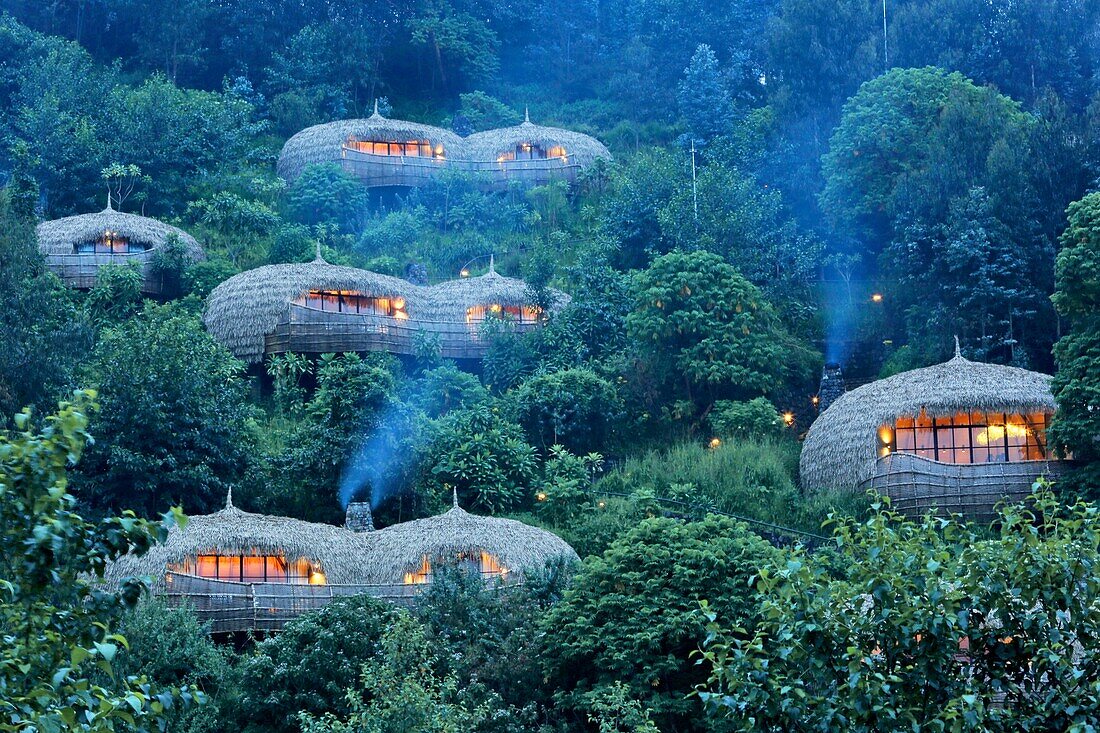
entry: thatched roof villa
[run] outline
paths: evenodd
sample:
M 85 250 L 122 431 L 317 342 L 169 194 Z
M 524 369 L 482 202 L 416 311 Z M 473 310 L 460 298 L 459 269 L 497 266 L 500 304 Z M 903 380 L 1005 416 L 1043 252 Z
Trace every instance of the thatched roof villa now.
M 399 278 L 327 263 L 319 255 L 313 262 L 264 266 L 238 274 L 218 286 L 210 293 L 204 318 L 208 331 L 234 354 L 248 363 L 260 362 L 265 354 L 292 353 L 329 353 L 381 351 L 403 355 L 414 355 L 421 334 L 437 339 L 442 357 L 458 359 L 482 359 L 489 344 L 481 337 L 481 326 L 488 317 L 499 317 L 519 331 L 540 327 L 541 315 L 531 304 L 524 281 L 498 275 L 492 267 L 486 275 L 422 287 Z M 555 310 L 567 304 L 568 297 L 555 291 Z
M 506 188 L 512 180 L 538 186 L 556 180 L 575 181 L 578 173 L 601 158 L 610 159 L 609 149 L 593 137 L 577 132 L 532 124 L 528 117 L 521 125 L 482 132 L 463 138 L 445 129 L 423 124 L 384 118 L 375 106 L 374 114 L 366 119 L 344 120 L 313 126 L 293 135 L 284 146 L 277 165 L 278 174 L 287 181 L 294 181 L 309 164 L 337 163 L 369 187 L 422 186 L 447 168 L 482 174 L 487 188 Z
M 117 211 L 109 206 L 99 213 L 78 215 L 40 223 L 37 228 L 38 247 L 46 258 L 47 266 L 69 286 L 80 289 L 89 289 L 95 285 L 98 269 L 105 265 L 132 264 L 140 268 L 143 275 L 143 293 L 154 295 L 161 293 L 161 283 L 151 267 L 156 253 L 174 238 L 182 244 L 189 258 L 200 261 L 204 256 L 202 249 L 192 236 L 180 229 L 151 218 Z
M 408 606 L 432 581 L 433 569 L 448 563 L 498 586 L 521 582 L 527 573 L 540 571 L 553 561 L 577 562 L 578 558 L 572 547 L 550 532 L 512 520 L 471 515 L 456 505 L 443 515 L 397 524 L 375 532 L 368 503 L 349 504 L 346 525 L 341 527 L 244 512 L 234 507 L 230 497 L 225 508 L 211 515 L 191 517 L 183 529 L 172 528 L 166 541 L 141 556 L 127 555 L 107 567 L 107 582 L 117 583 L 128 577 L 150 577 L 154 592 L 175 605 L 189 604 L 214 632 L 275 631 L 301 613 L 324 606 L 335 597 L 364 594 Z
M 801 481 L 804 489 L 865 490 L 871 487 L 892 498 L 894 508 L 914 516 L 934 507 L 982 520 L 992 516 L 994 505 L 1003 498 L 1017 499 L 1026 496 L 1037 476 L 1059 476 L 1062 463 L 1054 459 L 1047 445 L 1046 430 L 1056 407 L 1047 375 L 1012 367 L 968 361 L 956 349 L 956 356 L 945 363 L 901 373 L 860 387 L 837 398 L 808 429 L 800 460 Z

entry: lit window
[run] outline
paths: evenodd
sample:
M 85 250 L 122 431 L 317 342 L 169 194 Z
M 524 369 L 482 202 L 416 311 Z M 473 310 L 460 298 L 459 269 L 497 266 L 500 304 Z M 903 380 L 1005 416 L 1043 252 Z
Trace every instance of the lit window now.
M 1017 414 L 973 412 L 932 419 L 923 413 L 915 418 L 899 418 L 894 426 L 881 426 L 878 438 L 880 456 L 896 452 L 913 454 L 941 462 L 959 464 L 1014 462 L 1045 459 L 1047 455 L 1046 432 L 1050 417 L 1048 413 Z
M 272 555 L 233 554 L 202 554 L 192 559 L 188 559 L 181 563 L 170 564 L 168 569 L 173 572 L 217 580 L 253 583 L 326 584 L 325 576 L 321 569 L 314 566 L 308 559 L 301 558 L 289 563 L 284 557 Z

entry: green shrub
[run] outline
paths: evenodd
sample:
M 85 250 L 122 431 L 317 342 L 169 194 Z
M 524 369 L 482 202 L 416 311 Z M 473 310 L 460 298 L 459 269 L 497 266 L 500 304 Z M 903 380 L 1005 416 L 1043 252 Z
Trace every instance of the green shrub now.
M 707 417 L 707 421 L 714 435 L 724 439 L 735 438 L 775 438 L 782 434 L 785 427 L 782 417 L 774 405 L 767 398 L 760 397 L 747 401 L 720 400 L 715 403 Z
M 336 600 L 321 610 L 305 614 L 290 622 L 281 633 L 258 644 L 253 654 L 240 664 L 241 692 L 237 729 L 249 733 L 297 733 L 299 713 L 347 715 L 350 711 L 346 691 L 357 684 L 362 666 L 380 654 L 382 636 L 402 615 L 393 606 L 365 595 Z

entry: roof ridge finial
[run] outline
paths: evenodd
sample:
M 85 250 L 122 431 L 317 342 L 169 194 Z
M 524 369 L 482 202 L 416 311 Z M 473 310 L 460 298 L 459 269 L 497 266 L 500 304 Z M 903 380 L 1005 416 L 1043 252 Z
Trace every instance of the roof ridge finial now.
M 229 487 L 227 491 L 226 503 L 225 508 L 227 510 L 235 508 L 232 501 L 232 487 Z
M 457 487 L 453 487 L 452 492 L 453 490 L 453 508 L 460 508 L 458 498 L 457 491 Z
M 381 116 L 379 110 L 379 102 L 377 97 L 375 97 L 374 102 L 374 107 L 373 116 Z
M 495 257 L 494 253 L 490 253 L 489 274 L 495 274 Z
M 530 124 L 529 108 L 525 104 L 525 121 L 524 119 L 525 124 Z
M 324 262 L 324 259 L 322 255 L 320 238 L 315 241 L 315 262 Z
M 962 358 L 961 351 L 960 341 L 957 333 L 954 337 L 955 347 L 955 358 Z
M 106 210 L 113 210 L 112 199 L 113 198 L 112 193 L 109 186 L 108 188 L 108 192 L 107 205 Z

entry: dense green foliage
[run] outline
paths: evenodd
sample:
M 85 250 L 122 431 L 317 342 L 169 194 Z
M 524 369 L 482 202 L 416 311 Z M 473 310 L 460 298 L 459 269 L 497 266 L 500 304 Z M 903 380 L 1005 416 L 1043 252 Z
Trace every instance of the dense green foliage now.
M 239 655 L 211 646 L 187 614 L 148 604 L 125 620 L 134 651 L 119 655 L 115 680 L 83 672 L 103 655 L 72 661 L 70 647 L 106 641 L 107 629 L 28 637 L 37 682 L 55 661 L 110 699 L 135 675 L 148 675 L 137 713 L 155 689 L 197 685 L 211 704 L 161 718 L 186 732 L 404 730 L 551 733 L 724 731 L 753 724 L 704 712 L 691 688 L 710 672 L 690 655 L 707 637 L 699 600 L 718 612 L 726 658 L 775 671 L 729 699 L 762 706 L 760 727 L 828 730 L 1008 726 L 1010 711 L 976 708 L 955 685 L 950 638 L 971 620 L 935 616 L 944 602 L 925 581 L 953 578 L 944 598 L 968 592 L 1014 620 L 1003 598 L 1057 592 L 1067 551 L 1069 527 L 1091 538 L 1090 510 L 1065 509 L 1048 536 L 1025 537 L 1023 519 L 989 531 L 885 521 L 840 525 L 839 551 L 775 549 L 758 538 L 817 541 L 829 512 L 865 520 L 866 496 L 804 496 L 798 488 L 798 440 L 814 418 L 821 363 L 838 360 L 857 382 L 946 359 L 957 334 L 967 357 L 1052 371 L 1060 410 L 1049 438 L 1080 467 L 1057 491 L 1067 502 L 1100 486 L 1099 200 L 1092 193 L 1100 166 L 1100 4 L 1092 0 L 890 0 L 684 0 L 676 4 L 633 0 L 102 0 L 0 1 L 0 424 L 28 404 L 44 415 L 78 388 L 96 387 L 101 408 L 87 427 L 95 442 L 49 468 L 57 497 L 1 507 L 22 528 L 61 526 L 39 517 L 72 511 L 59 471 L 72 469 L 71 490 L 86 517 L 219 509 L 230 488 L 242 509 L 339 524 L 347 499 L 371 500 L 380 527 L 461 505 L 470 511 L 514 516 L 561 534 L 587 562 L 572 582 L 561 568 L 509 595 L 443 572 L 413 615 L 362 601 L 341 602 L 260 643 L 238 638 Z M 204 331 L 204 298 L 233 274 L 267 264 L 313 261 L 319 252 L 327 261 L 427 283 L 496 270 L 526 279 L 530 303 L 545 308 L 538 330 L 493 318 L 477 332 L 489 350 L 481 365 L 447 363 L 431 336 L 418 337 L 414 356 L 284 354 L 247 369 Z M 532 121 L 594 134 L 614 155 L 583 169 L 576 182 L 490 190 L 477 177 L 451 169 L 416 190 L 366 190 L 338 164 L 310 165 L 291 183 L 277 177 L 274 163 L 286 138 L 313 124 L 370 115 L 379 113 L 469 133 Z M 103 209 L 109 192 L 114 207 L 177 224 L 198 238 L 206 258 L 191 263 L 178 242 L 157 250 L 151 268 L 165 289 L 150 303 L 135 267 L 105 266 L 88 292 L 67 290 L 35 249 L 35 222 Z M 119 549 L 115 536 L 74 556 L 30 555 L 29 566 L 67 580 Z M 1022 729 L 1070 727 L 1069 703 L 1091 710 L 1077 689 L 1011 719 Z M 884 673 L 864 643 L 879 624 L 918 666 Z M 78 626 L 102 612 L 77 581 L 52 593 Z M 889 617 L 860 617 L 853 592 L 895 590 Z M 814 711 L 796 720 L 791 679 L 805 668 Z M 810 641 L 779 660 L 775 644 L 753 647 L 756 631 Z M 938 684 L 919 714 L 908 678 L 928 669 Z M 1018 665 L 1039 647 L 1004 645 L 990 659 Z M 1048 659 L 1054 634 L 1039 665 L 1057 675 L 1096 671 Z M 910 644 L 916 618 L 947 634 Z M 962 560 L 1007 584 L 999 598 Z M 32 439 L 31 420 L 21 417 L 9 446 Z M 846 646 L 825 649 L 814 618 Z M 550 310 L 552 287 L 571 296 L 560 312 Z M 31 469 L 0 456 L 6 476 Z M 42 700 L 71 693 L 67 677 Z M 757 520 L 742 527 L 707 511 Z M 1063 627 L 1091 622 L 1078 608 Z
M 837 556 L 794 553 L 760 571 L 756 586 L 760 601 L 758 625 L 745 637 L 741 619 L 708 605 L 711 638 L 703 659 L 714 666 L 711 691 L 703 696 L 735 731 L 893 731 L 926 730 L 983 731 L 1092 730 L 1100 712 L 1097 635 L 1100 631 L 1095 568 L 1100 556 L 1100 518 L 1092 505 L 1060 506 L 1049 492 L 1040 494 L 1031 508 L 1007 507 L 989 540 L 956 521 L 928 518 L 920 523 L 900 523 L 881 507 L 866 523 L 842 522 L 835 532 Z
M 1050 432 L 1052 443 L 1072 455 L 1081 463 L 1075 477 L 1093 496 L 1100 487 L 1100 449 L 1095 438 L 1100 432 L 1100 300 L 1100 195 L 1091 194 L 1069 207 L 1069 224 L 1061 239 L 1062 249 L 1057 258 L 1057 287 L 1053 299 L 1059 313 L 1067 319 L 1069 330 L 1055 345 L 1054 353 L 1059 369 L 1052 383 L 1059 410 Z
M 0 730 L 20 730 L 108 732 L 127 725 L 140 732 L 162 724 L 173 705 L 195 699 L 193 689 L 153 688 L 145 677 L 115 673 L 116 656 L 126 656 L 127 639 L 116 631 L 119 616 L 136 601 L 141 589 L 135 580 L 108 591 L 100 583 L 105 564 L 130 551 L 141 552 L 166 535 L 169 526 L 179 517 L 177 510 L 166 514 L 160 523 L 138 519 L 131 513 L 91 523 L 75 512 L 75 498 L 67 492 L 67 470 L 89 443 L 87 413 L 94 408 L 94 393 L 76 393 L 73 403 L 65 403 L 36 430 L 30 411 L 21 412 L 15 421 L 17 432 L 0 434 L 0 538 L 5 549 L 0 559 Z

